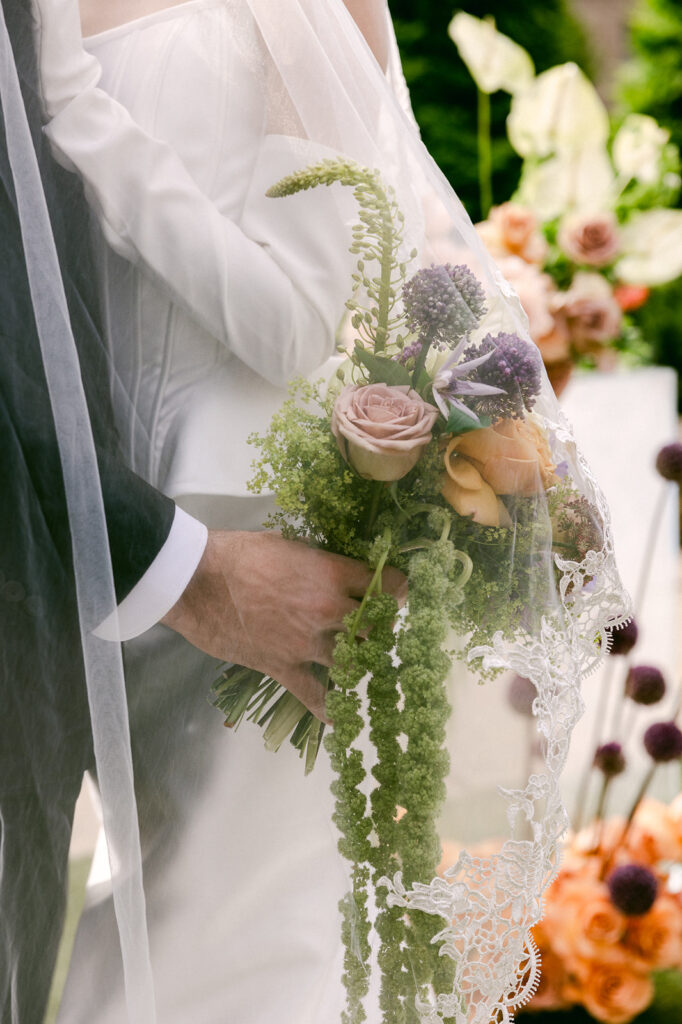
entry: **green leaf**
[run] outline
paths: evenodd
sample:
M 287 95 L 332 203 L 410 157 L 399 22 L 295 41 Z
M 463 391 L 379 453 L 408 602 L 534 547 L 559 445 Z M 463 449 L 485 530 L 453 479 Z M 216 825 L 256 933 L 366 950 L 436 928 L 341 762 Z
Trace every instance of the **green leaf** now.
M 356 343 L 355 350 L 355 358 L 370 371 L 372 383 L 382 382 L 391 385 L 410 385 L 411 379 L 409 371 L 401 364 L 394 360 L 376 355 L 361 345 Z
M 492 421 L 490 417 L 484 416 L 479 417 L 480 422 L 476 423 L 471 417 L 455 407 L 451 407 L 446 427 L 446 432 L 455 435 L 460 435 L 478 429 L 490 426 Z

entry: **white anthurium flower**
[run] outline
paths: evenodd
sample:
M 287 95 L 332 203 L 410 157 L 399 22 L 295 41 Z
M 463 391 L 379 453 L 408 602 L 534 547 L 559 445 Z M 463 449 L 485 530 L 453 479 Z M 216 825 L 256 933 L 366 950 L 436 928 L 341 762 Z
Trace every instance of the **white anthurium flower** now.
M 534 65 L 527 51 L 508 37 L 497 30 L 491 21 L 479 19 L 460 11 L 451 20 L 448 31 L 470 73 L 481 91 L 487 93 L 503 90 L 513 95 L 518 91 L 528 86 L 534 76 Z
M 622 228 L 621 241 L 624 254 L 615 267 L 617 278 L 626 283 L 656 286 L 673 280 L 682 274 L 682 210 L 661 208 L 637 213 Z
M 607 210 L 612 207 L 615 191 L 615 178 L 610 160 L 604 145 L 590 146 L 555 156 L 536 164 L 530 163 L 525 164 L 515 200 L 533 210 L 543 222 L 569 213 Z
M 551 68 L 536 77 L 529 87 L 517 93 L 513 98 L 507 126 L 510 143 L 523 158 L 541 158 L 587 148 L 595 149 L 606 144 L 609 133 L 609 119 L 607 111 L 594 87 L 577 65 L 571 62 Z
M 631 114 L 624 121 L 614 139 L 612 152 L 614 164 L 618 173 L 627 179 L 636 179 L 645 184 L 656 184 L 660 175 L 661 155 L 670 138 L 670 132 L 660 126 L 655 119 L 647 115 Z

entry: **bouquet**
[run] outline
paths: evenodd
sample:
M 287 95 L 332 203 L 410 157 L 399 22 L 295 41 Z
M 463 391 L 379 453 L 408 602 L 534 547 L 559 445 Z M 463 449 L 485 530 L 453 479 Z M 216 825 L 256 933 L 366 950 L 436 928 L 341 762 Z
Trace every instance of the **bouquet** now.
M 252 439 L 257 451 L 252 489 L 274 491 L 278 508 L 266 525 L 330 551 L 365 560 L 374 572 L 366 594 L 337 637 L 333 669 L 319 670 L 333 727 L 324 738 L 333 769 L 339 849 L 350 865 L 351 886 L 342 906 L 348 1022 L 362 1021 L 369 984 L 372 934 L 377 937 L 383 1021 L 489 1020 L 502 994 L 494 970 L 504 965 L 508 1002 L 520 998 L 519 961 L 534 960 L 525 943 L 537 901 L 528 891 L 539 883 L 514 875 L 516 915 L 501 912 L 499 886 L 504 857 L 491 864 L 460 861 L 442 891 L 435 877 L 441 851 L 438 824 L 449 766 L 444 734 L 450 707 L 444 685 L 452 662 L 451 629 L 461 658 L 478 662 L 483 677 L 493 678 L 515 651 L 520 664 L 534 658 L 539 678 L 554 678 L 553 658 L 563 681 L 549 685 L 548 703 L 565 701 L 561 729 L 576 711 L 574 689 L 565 683 L 578 664 L 599 657 L 594 615 L 581 618 L 589 607 L 610 605 L 618 583 L 605 570 L 602 512 L 575 482 L 580 469 L 562 431 L 540 411 L 543 370 L 539 351 L 520 335 L 499 329 L 485 286 L 466 263 L 416 266 L 416 250 L 405 251 L 403 215 L 393 193 L 376 172 L 343 159 L 332 158 L 283 179 L 268 192 L 274 198 L 337 183 L 352 189 L 360 212 L 351 250 L 358 260 L 348 305 L 354 340 L 329 387 L 298 380 L 265 434 Z M 248 718 L 262 727 L 268 748 L 275 751 L 288 736 L 310 772 L 313 768 L 326 727 L 275 680 L 234 665 L 216 683 L 213 700 L 232 727 Z M 409 581 L 409 602 L 402 611 L 380 585 L 386 564 L 404 570 Z M 549 836 L 562 814 L 552 787 L 537 781 L 538 794 L 525 793 L 526 805 L 541 802 Z M 548 709 L 544 729 L 553 773 L 564 756 Z M 376 755 L 370 778 L 358 740 L 365 726 Z M 545 834 L 538 830 L 536 854 L 544 850 Z M 541 855 L 532 871 L 551 870 Z M 485 944 L 488 951 L 481 961 L 471 955 Z
M 631 361 L 645 361 L 649 352 L 630 314 L 646 302 L 651 288 L 676 279 L 682 272 L 682 211 L 672 209 L 680 189 L 680 158 L 669 132 L 649 116 L 630 114 L 614 133 L 607 110 L 592 85 L 576 65 L 570 63 L 554 67 L 536 76 L 528 53 L 494 28 L 493 24 L 459 12 L 450 24 L 450 34 L 479 88 L 484 108 L 491 92 L 503 89 L 513 96 L 507 126 L 509 141 L 523 161 L 519 186 L 511 200 L 491 208 L 489 137 L 484 128 L 479 132 L 482 162 L 481 191 L 486 220 L 476 226 L 487 248 L 517 292 L 529 320 L 529 332 L 542 353 L 551 381 L 560 391 L 574 366 L 610 368 L 620 356 Z

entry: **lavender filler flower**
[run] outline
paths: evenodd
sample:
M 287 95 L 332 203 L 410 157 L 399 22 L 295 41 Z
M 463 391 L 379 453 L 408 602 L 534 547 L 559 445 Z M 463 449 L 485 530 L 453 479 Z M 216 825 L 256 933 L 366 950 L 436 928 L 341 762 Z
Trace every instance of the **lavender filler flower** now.
M 476 326 L 486 310 L 484 291 L 474 274 L 465 266 L 445 264 L 432 266 L 418 271 L 403 287 L 403 300 L 410 330 L 420 335 L 419 348 L 425 342 L 437 349 L 452 348 L 456 342 Z
M 496 336 L 488 335 L 477 345 L 473 345 L 464 352 L 465 361 L 486 355 L 490 356 L 476 374 L 476 383 L 495 387 L 506 393 L 504 398 L 484 396 L 471 401 L 470 408 L 479 416 L 490 416 L 494 419 L 507 418 L 523 418 L 526 410 L 530 410 L 540 392 L 542 384 L 542 359 L 537 348 L 513 334 L 500 333 Z

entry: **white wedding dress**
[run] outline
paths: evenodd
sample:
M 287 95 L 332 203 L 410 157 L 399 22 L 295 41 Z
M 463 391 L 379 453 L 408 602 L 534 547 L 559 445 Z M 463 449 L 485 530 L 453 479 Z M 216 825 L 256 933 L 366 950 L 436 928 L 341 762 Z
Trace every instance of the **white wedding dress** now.
M 96 238 L 107 338 L 115 371 L 113 398 L 125 452 L 132 468 L 212 527 L 258 529 L 269 507 L 269 499 L 246 495 L 253 451 L 245 442 L 251 431 L 264 429 L 286 393 L 286 378 L 297 372 L 311 372 L 334 352 L 334 331 L 349 291 L 351 205 L 323 190 L 287 202 L 265 199 L 265 188 L 321 154 L 296 137 L 263 135 L 267 114 L 258 41 L 239 25 L 232 0 L 192 0 L 85 40 L 103 67 L 102 87 L 128 109 L 140 127 L 177 153 L 202 196 L 190 197 L 182 251 L 164 238 L 154 239 L 154 206 L 173 201 L 180 188 L 170 175 L 163 188 L 152 185 L 141 211 L 139 195 L 130 194 L 131 216 L 150 218 L 148 261 L 130 252 L 106 211 L 106 187 L 93 204 L 97 212 Z M 231 734 L 205 699 L 218 665 L 163 627 L 157 627 L 124 648 L 151 950 L 159 1024 L 309 1024 L 340 1019 L 343 1003 L 340 926 L 337 904 L 347 885 L 331 820 L 330 772 L 324 751 L 312 776 L 304 779 L 302 763 L 288 743 L 275 757 L 264 750 L 261 732 L 249 724 Z M 122 1024 L 126 1019 L 117 930 L 108 884 L 95 879 L 89 889 L 59 1017 L 60 1024 Z M 128 176 L 136 154 L 119 153 Z

